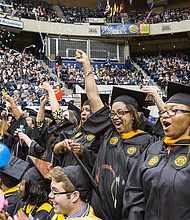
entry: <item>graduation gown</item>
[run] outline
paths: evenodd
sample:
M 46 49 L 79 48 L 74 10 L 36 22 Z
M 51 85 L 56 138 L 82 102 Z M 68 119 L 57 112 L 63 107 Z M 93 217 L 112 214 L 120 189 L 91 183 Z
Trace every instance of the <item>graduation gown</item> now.
M 29 205 L 25 206 L 19 210 L 23 210 L 28 217 L 30 213 L 34 218 L 34 220 L 36 220 L 38 218 L 41 220 L 46 220 L 46 219 L 51 211 L 52 210 L 52 206 L 48 203 L 44 203 L 39 207 L 37 207 L 33 205 Z
M 190 139 L 187 140 L 179 141 L 177 146 L 173 147 L 169 153 L 166 149 L 166 146 L 163 141 L 158 141 L 153 144 L 139 157 L 138 161 L 133 168 L 128 179 L 124 195 L 123 220 L 179 220 L 181 219 L 186 220 L 190 219 L 190 192 L 189 188 L 190 184 L 190 168 L 189 153 Z M 188 145 L 180 145 L 180 143 L 185 143 Z
M 42 145 L 41 151 L 38 151 L 34 152 L 34 155 L 38 157 L 40 157 L 44 150 L 43 146 L 45 145 L 43 141 L 43 138 L 41 134 L 40 136 L 40 132 L 36 126 L 34 126 L 34 128 L 28 126 L 25 117 L 21 116 L 17 121 L 15 120 L 10 127 L 9 126 L 8 133 L 9 139 L 11 144 L 10 148 L 13 155 L 25 160 L 28 154 L 28 149 L 29 149 L 25 142 L 24 144 L 23 142 L 22 146 L 20 145 L 18 136 L 16 135 L 15 134 L 16 129 L 17 129 L 22 125 L 24 126 L 24 130 L 23 132 L 32 139 L 36 139 L 36 141 Z M 12 139 L 11 141 L 10 139 L 11 137 Z
M 101 197 L 98 197 L 96 193 L 93 191 L 92 200 L 92 205 L 95 211 L 95 215 L 105 220 L 122 220 L 122 201 L 124 188 L 130 171 L 133 165 L 137 159 L 147 146 L 154 140 L 151 135 L 143 131 L 128 132 L 133 134 L 131 137 L 129 134 L 128 138 L 122 139 L 113 126 L 111 126 L 106 132 L 97 157 L 93 172 L 94 177 L 98 185 Z
M 4 209 L 7 213 L 8 212 L 12 217 L 13 215 L 13 214 L 17 205 L 17 202 L 18 204 L 21 200 L 19 196 L 18 195 L 18 191 L 19 187 L 18 185 L 14 187 L 13 187 L 8 190 L 4 192 L 3 193 L 5 198 L 8 202 L 8 206 L 5 206 Z
M 51 122 L 49 126 L 48 126 L 46 122 L 44 120 L 43 126 L 41 130 L 41 133 L 46 141 L 46 161 L 51 162 L 52 162 L 52 159 L 53 153 L 52 149 L 55 144 L 57 139 L 61 133 L 64 137 L 66 136 L 70 137 L 70 133 L 71 135 L 74 129 L 74 126 L 72 122 L 70 122 L 67 118 L 63 118 L 65 119 L 61 121 L 63 123 L 60 123 L 58 125 L 55 119 Z M 60 120 L 58 120 L 59 122 L 60 122 Z
M 84 148 L 83 156 L 79 156 L 79 157 L 89 171 L 90 172 L 92 172 L 93 166 L 96 159 L 97 153 L 98 153 L 102 137 L 102 136 L 107 128 L 110 124 L 109 120 L 105 120 L 105 114 L 108 115 L 109 113 L 109 106 L 105 106 L 95 113 L 90 117 L 87 120 L 80 128 L 75 130 L 70 138 L 70 139 L 74 140 L 78 143 L 83 144 Z M 59 165 L 63 167 L 69 166 L 72 165 L 77 165 L 78 163 L 73 155 L 72 151 L 68 150 L 62 154 L 56 155 L 55 158 L 59 161 Z M 63 140 L 65 136 L 62 136 L 59 140 L 59 141 Z

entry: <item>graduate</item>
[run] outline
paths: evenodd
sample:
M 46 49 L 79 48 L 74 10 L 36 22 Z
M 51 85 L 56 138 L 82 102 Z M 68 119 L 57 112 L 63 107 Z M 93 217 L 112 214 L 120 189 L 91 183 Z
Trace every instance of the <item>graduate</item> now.
M 138 111 L 140 112 L 146 97 L 146 94 L 139 91 L 134 91 L 116 87 L 113 90 L 111 100 L 111 110 L 108 115 L 107 112 L 103 112 L 103 104 L 100 98 L 88 57 L 82 50 L 76 50 L 76 60 L 83 65 L 83 72 L 85 79 L 85 85 L 88 98 L 93 111 L 102 111 L 102 117 L 106 121 L 110 123 L 107 130 L 104 133 L 100 147 L 93 170 L 93 175 L 97 183 L 100 193 L 100 197 L 93 191 L 92 200 L 92 205 L 97 216 L 105 220 L 122 220 L 122 201 L 124 188 L 130 171 L 133 165 L 139 156 L 153 140 L 152 136 L 145 132 L 139 129 L 141 125 L 141 120 Z
M 59 161 L 59 165 L 62 167 L 73 165 L 77 165 L 78 163 L 73 155 L 72 151 L 74 151 L 89 171 L 91 173 L 95 162 L 98 151 L 99 151 L 100 141 L 105 129 L 109 126 L 109 123 L 102 114 L 102 110 L 100 111 L 92 111 L 91 107 L 86 94 L 81 94 L 81 119 L 78 128 L 73 131 L 72 135 L 68 138 L 63 134 L 60 135 L 57 141 L 58 142 L 54 147 L 55 158 Z M 109 108 L 106 104 L 109 99 L 109 94 L 101 94 L 101 99 L 105 105 L 102 109 L 108 113 L 109 113 Z
M 46 219 L 51 211 L 52 210 L 52 206 L 49 202 L 48 195 L 50 191 L 50 176 L 47 174 L 51 168 L 49 163 L 31 156 L 30 155 L 28 159 L 31 163 L 32 167 L 26 172 L 22 178 L 21 182 L 19 185 L 19 189 L 18 193 L 19 195 L 22 199 L 23 204 L 19 211 L 23 211 L 27 216 L 32 215 L 34 218 L 34 220 L 38 219 L 42 220 L 46 220 Z
M 189 160 L 190 132 L 190 87 L 178 83 L 168 82 L 168 89 L 167 100 L 163 110 L 159 111 L 160 119 L 165 135 L 163 139 L 152 144 L 139 158 L 137 162 L 132 169 L 127 182 L 124 195 L 123 220 L 169 220 L 190 219 L 190 195 L 189 191 L 190 179 L 190 164 Z
M 91 191 L 92 187 L 91 183 L 87 176 L 81 167 L 82 166 L 76 165 L 78 166 L 70 166 L 63 168 L 57 166 L 53 168 L 50 172 L 52 178 L 51 185 L 51 192 L 48 197 L 52 200 L 55 215 L 53 216 L 52 220 L 75 219 L 88 219 L 101 220 L 95 216 L 92 208 L 89 203 L 89 192 Z

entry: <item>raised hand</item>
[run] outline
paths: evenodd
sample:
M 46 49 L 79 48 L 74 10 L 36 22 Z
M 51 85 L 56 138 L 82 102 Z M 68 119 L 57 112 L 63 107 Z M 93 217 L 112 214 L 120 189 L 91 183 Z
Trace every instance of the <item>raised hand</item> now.
M 43 82 L 43 85 L 42 83 L 41 88 L 49 92 L 50 91 L 54 90 L 53 89 L 49 83 L 47 82 Z
M 84 51 L 77 49 L 76 52 L 76 61 L 81 63 L 82 64 L 86 63 L 84 62 L 89 62 L 89 60 L 86 53 Z
M 44 105 L 45 106 L 49 100 L 48 96 L 49 95 L 45 94 L 40 98 L 40 105 Z

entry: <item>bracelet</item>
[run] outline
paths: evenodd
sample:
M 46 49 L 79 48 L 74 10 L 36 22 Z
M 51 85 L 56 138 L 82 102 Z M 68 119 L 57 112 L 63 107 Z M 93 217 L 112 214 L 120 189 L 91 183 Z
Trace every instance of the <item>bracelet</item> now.
M 94 74 L 92 70 L 93 69 L 89 70 L 88 69 L 85 73 L 84 71 L 85 76 L 88 76 L 90 74 Z

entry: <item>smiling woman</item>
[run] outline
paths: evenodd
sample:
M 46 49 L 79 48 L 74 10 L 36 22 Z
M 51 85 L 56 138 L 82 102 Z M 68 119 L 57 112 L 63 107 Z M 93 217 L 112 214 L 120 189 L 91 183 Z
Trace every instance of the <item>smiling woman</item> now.
M 190 192 L 189 194 L 190 176 L 189 172 L 190 166 L 189 158 L 190 142 L 190 87 L 176 83 L 168 82 L 168 99 L 165 105 L 164 110 L 160 111 L 161 122 L 164 130 L 165 136 L 164 140 L 161 140 L 151 145 L 139 158 L 132 170 L 128 179 L 125 191 L 124 197 L 123 220 L 132 220 L 159 219 L 166 220 L 170 219 L 174 220 L 185 219 L 190 219 L 190 210 L 189 206 L 190 202 Z
M 101 196 L 98 196 L 94 191 L 92 197 L 92 205 L 95 210 L 95 214 L 102 219 L 109 220 L 122 220 L 122 198 L 124 187 L 131 169 L 136 160 L 143 151 L 154 139 L 147 133 L 139 129 L 141 124 L 141 120 L 138 114 L 138 110 L 141 111 L 146 95 L 146 94 L 139 91 L 134 91 L 116 87 L 113 88 L 111 100 L 111 111 L 109 115 L 102 110 L 104 106 L 99 96 L 98 91 L 87 55 L 82 50 L 77 50 L 76 53 L 77 61 L 82 63 L 84 72 L 86 90 L 89 102 L 93 111 L 102 111 L 101 114 L 104 120 L 109 121 L 110 125 L 104 133 L 103 140 L 102 140 L 94 168 L 94 177 L 96 180 Z

